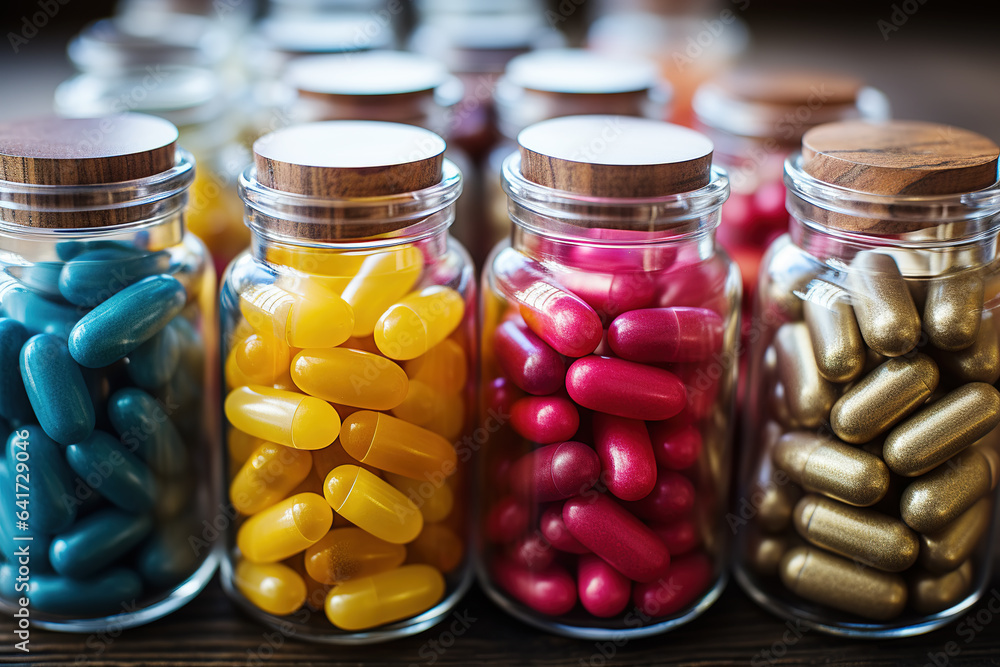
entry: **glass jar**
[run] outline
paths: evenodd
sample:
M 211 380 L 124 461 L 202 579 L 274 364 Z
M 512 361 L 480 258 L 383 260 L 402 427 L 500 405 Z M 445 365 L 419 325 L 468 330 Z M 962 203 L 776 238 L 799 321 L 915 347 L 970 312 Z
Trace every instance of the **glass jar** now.
M 997 183 L 997 145 L 982 136 L 952 127 L 914 122 L 873 123 L 855 120 L 824 125 L 805 133 L 802 152 L 785 163 L 790 221 L 789 233 L 773 243 L 764 260 L 754 314 L 754 340 L 744 417 L 744 458 L 740 499 L 730 521 L 737 538 L 737 578 L 753 598 L 773 613 L 837 635 L 883 637 L 917 635 L 948 623 L 976 603 L 989 581 L 991 526 L 1000 462 L 996 450 L 1000 420 L 1000 355 L 996 325 L 1000 274 L 996 243 L 1000 222 L 1000 187 Z
M 660 80 L 659 73 L 654 63 L 639 58 L 609 56 L 578 49 L 544 49 L 517 56 L 509 62 L 504 73 L 497 82 L 494 96 L 501 141 L 488 155 L 488 171 L 484 174 L 483 189 L 486 194 L 489 222 L 488 233 L 473 250 L 474 258 L 481 262 L 495 245 L 510 235 L 511 224 L 507 209 L 507 197 L 501 186 L 501 172 L 504 159 L 517 148 L 516 138 L 519 132 L 530 125 L 555 117 L 586 114 L 607 114 L 661 118 L 670 98 L 669 86 Z
M 213 351 L 216 345 L 215 276 L 204 245 L 184 228 L 184 209 L 195 166 L 189 153 L 176 148 L 177 130 L 165 120 L 136 113 L 114 117 L 82 120 L 38 119 L 0 125 L 0 344 L 0 423 L 5 451 L 0 456 L 0 544 L 5 564 L 0 565 L 0 607 L 37 627 L 72 632 L 100 632 L 147 623 L 172 612 L 194 598 L 213 575 L 217 562 L 209 525 L 214 516 L 215 433 L 218 425 L 205 397 L 215 391 Z
M 294 126 L 263 137 L 255 145 L 255 165 L 245 171 L 239 183 L 253 239 L 251 248 L 228 268 L 221 293 L 225 364 L 229 485 L 226 501 L 237 518 L 229 533 L 222 585 L 235 601 L 263 623 L 309 640 L 337 644 L 377 642 L 422 631 L 447 616 L 472 581 L 468 560 L 468 474 L 475 351 L 475 281 L 469 255 L 448 235 L 463 177 L 443 155 L 445 142 L 432 132 L 414 126 L 372 121 L 331 121 Z
M 505 161 L 503 176 L 514 227 L 511 240 L 497 245 L 483 278 L 482 423 L 491 434 L 482 451 L 480 580 L 490 597 L 511 614 L 544 630 L 575 637 L 606 639 L 657 634 L 695 618 L 715 601 L 725 585 L 728 548 L 725 522 L 731 459 L 730 446 L 739 322 L 740 280 L 737 269 L 713 241 L 720 207 L 729 192 L 725 173 L 711 166 L 711 142 L 693 130 L 646 119 L 597 115 L 558 118 L 533 125 L 519 135 L 520 150 Z

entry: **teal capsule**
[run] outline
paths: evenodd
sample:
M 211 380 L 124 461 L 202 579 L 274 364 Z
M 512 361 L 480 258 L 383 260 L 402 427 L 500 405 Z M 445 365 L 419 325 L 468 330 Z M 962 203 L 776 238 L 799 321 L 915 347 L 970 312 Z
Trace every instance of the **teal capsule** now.
M 84 441 L 66 447 L 66 458 L 71 469 L 92 488 L 113 504 L 131 513 L 142 513 L 153 509 L 156 497 L 156 480 L 150 469 L 121 442 L 105 432 L 96 430 Z
M 39 572 L 48 572 L 52 570 L 48 557 L 48 553 L 51 537 L 36 529 L 29 512 L 28 520 L 24 524 L 20 524 L 17 514 L 22 509 L 16 505 L 16 496 L 14 492 L 14 482 L 10 480 L 7 459 L 0 456 L 0 486 L 4 491 L 0 496 L 0 561 L 16 562 L 27 549 L 32 571 Z
M 39 334 L 29 339 L 22 348 L 19 360 L 22 380 L 31 405 L 40 425 L 51 438 L 60 444 L 67 445 L 81 441 L 88 437 L 95 427 L 96 421 L 93 403 L 79 366 L 74 362 L 64 341 L 51 335 Z
M 115 392 L 108 401 L 108 414 L 112 425 L 126 447 L 147 463 L 152 470 L 161 474 L 170 475 L 182 472 L 187 464 L 186 450 L 177 429 L 163 407 L 153 396 L 139 389 L 127 388 Z
M 136 601 L 142 594 L 142 580 L 133 570 L 119 567 L 109 569 L 85 580 L 71 579 L 55 575 L 32 574 L 27 582 L 18 582 L 16 568 L 11 565 L 2 565 L 0 569 L 0 593 L 9 600 L 28 596 L 32 610 L 47 613 L 74 616 L 105 616 L 134 610 Z
M 172 477 L 158 479 L 158 487 L 159 491 L 154 510 L 154 514 L 158 520 L 168 520 L 176 517 L 187 507 L 194 495 L 194 478 L 190 475 L 177 475 Z
M 78 579 L 89 577 L 113 563 L 133 549 L 149 535 L 154 525 L 149 514 L 131 514 L 115 508 L 109 508 L 94 513 L 80 520 L 67 531 L 53 538 L 49 554 L 53 568 L 60 574 Z
M 94 307 L 129 286 L 145 278 L 169 272 L 170 266 L 170 255 L 164 251 L 148 253 L 131 248 L 105 248 L 83 252 L 64 265 L 58 277 L 58 291 L 67 301 L 78 306 Z
M 26 288 L 37 294 L 47 298 L 61 301 L 63 298 L 59 290 L 59 278 L 64 262 L 41 261 L 30 265 L 20 266 L 8 266 L 5 272 Z
M 153 389 L 167 383 L 177 369 L 180 361 L 181 351 L 179 337 L 172 325 L 170 323 L 150 339 L 140 345 L 127 356 L 127 371 L 129 376 L 136 385 L 145 389 Z
M 204 343 L 201 335 L 187 318 L 183 315 L 172 320 L 171 325 L 178 335 L 181 351 L 181 363 L 186 371 L 194 377 L 201 377 L 204 365 Z
M 55 248 L 56 254 L 60 260 L 67 262 L 76 258 L 82 254 L 88 252 L 107 249 L 135 253 L 142 252 L 132 242 L 117 240 L 71 240 L 57 243 Z
M 100 304 L 81 319 L 72 330 L 69 337 L 69 348 L 74 359 L 83 366 L 94 368 L 107 366 L 123 358 L 166 326 L 168 322 L 180 312 L 186 302 L 186 292 L 178 279 L 168 275 L 159 275 L 144 279 L 124 289 Z
M 13 319 L 21 323 L 31 334 L 46 333 L 66 340 L 83 313 L 77 308 L 53 302 L 31 291 L 8 277 L 4 280 L 0 276 L 0 315 Z
M 14 473 L 12 481 L 2 492 L 20 501 L 25 501 L 30 517 L 29 522 L 32 528 L 47 534 L 57 533 L 69 527 L 76 518 L 77 510 L 76 504 L 72 502 L 73 474 L 57 444 L 51 440 L 38 425 L 29 425 L 18 429 L 8 437 L 6 445 L 6 456 L 10 470 Z M 19 482 L 24 486 L 17 486 Z
M 140 548 L 136 560 L 137 569 L 147 584 L 154 588 L 170 588 L 180 583 L 193 573 L 205 554 L 196 552 L 189 542 L 191 536 L 201 537 L 201 527 L 189 517 L 185 516 L 161 526 L 152 534 Z
M 29 332 L 21 323 L 9 318 L 0 318 L 0 418 L 28 421 L 33 419 L 33 413 L 20 374 L 12 370 L 17 367 L 21 349 L 30 337 Z

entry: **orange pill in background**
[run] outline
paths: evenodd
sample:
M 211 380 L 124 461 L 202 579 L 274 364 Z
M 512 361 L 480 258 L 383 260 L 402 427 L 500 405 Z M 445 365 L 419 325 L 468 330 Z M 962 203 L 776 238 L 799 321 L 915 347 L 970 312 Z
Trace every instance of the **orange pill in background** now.
M 393 361 L 371 353 L 345 348 L 314 349 L 310 348 L 297 353 L 291 363 L 291 377 L 297 387 L 307 394 L 328 401 L 372 410 L 389 410 L 400 404 L 406 396 L 409 381 L 403 369 Z
M 465 389 L 468 376 L 468 360 L 462 346 L 452 339 L 445 339 L 420 356 L 404 362 L 403 367 L 410 379 L 422 382 L 445 395 L 455 394 Z
M 312 459 L 309 452 L 297 450 L 272 443 L 262 442 L 247 459 L 231 481 L 229 497 L 235 508 L 244 515 L 250 515 L 261 511 L 284 499 L 302 482 L 309 477 L 312 466 Z
M 279 616 L 285 616 L 299 609 L 306 602 L 307 590 L 303 577 L 290 567 L 279 563 L 255 563 L 241 558 L 234 569 L 233 582 L 238 591 L 253 604 L 265 612 Z
M 422 613 L 433 607 L 445 596 L 445 582 L 440 572 L 431 566 L 418 564 L 404 566 L 378 574 L 349 581 L 333 587 L 328 594 L 325 606 L 327 617 L 334 625 L 344 630 L 353 631 L 363 630 L 383 625 Z
M 404 544 L 416 538 L 423 526 L 423 517 L 418 508 L 403 494 L 388 483 L 363 468 L 353 465 L 342 465 L 330 472 L 324 484 L 324 497 L 336 513 L 348 519 L 351 523 L 383 540 L 396 544 Z
M 435 433 L 400 419 L 385 414 L 369 411 L 360 411 L 347 418 L 342 427 L 340 441 L 345 451 L 357 460 L 384 470 L 416 479 L 435 479 L 447 477 L 456 470 L 457 454 L 449 442 Z
M 248 518 L 240 527 L 237 534 L 237 546 L 247 560 L 258 563 L 271 563 L 283 560 L 306 549 L 320 540 L 331 529 L 333 514 L 329 504 L 319 494 L 303 493 L 288 498 Z
M 423 529 L 416 539 L 406 546 L 408 564 L 426 564 L 434 567 L 444 573 L 449 573 L 455 570 L 462 564 L 465 554 L 465 548 L 462 540 L 453 529 L 442 523 L 425 523 Z
M 231 390 L 225 401 L 225 414 L 231 424 L 242 431 L 265 440 L 297 449 L 314 450 L 324 448 L 338 438 L 341 422 L 335 409 L 326 401 L 299 393 L 260 385 L 250 385 Z
M 444 479 L 436 480 L 436 483 L 426 479 L 419 480 L 396 474 L 387 472 L 384 477 L 391 485 L 409 498 L 420 510 L 424 518 L 425 523 L 442 521 L 450 515 L 454 506 L 454 494 L 448 482 Z
M 310 577 L 324 584 L 338 584 L 356 578 L 369 576 L 393 569 L 401 565 L 406 557 L 407 549 L 403 545 L 386 542 L 359 528 L 349 527 L 332 530 L 318 542 L 306 550 L 304 560 L 306 570 Z

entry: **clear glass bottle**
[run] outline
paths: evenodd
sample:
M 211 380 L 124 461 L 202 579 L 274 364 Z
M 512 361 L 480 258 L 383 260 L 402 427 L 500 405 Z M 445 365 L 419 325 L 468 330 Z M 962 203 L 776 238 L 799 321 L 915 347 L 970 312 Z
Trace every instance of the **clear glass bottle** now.
M 176 148 L 177 130 L 165 120 L 137 113 L 94 119 L 36 119 L 0 125 L 0 341 L 0 422 L 4 447 L 0 461 L 0 539 L 5 563 L 0 566 L 0 605 L 10 614 L 28 606 L 32 626 L 71 632 L 100 632 L 147 623 L 170 613 L 194 598 L 212 577 L 217 563 L 210 525 L 215 517 L 216 419 L 207 399 L 216 390 L 215 274 L 203 243 L 185 231 L 185 205 L 195 166 L 189 153 Z
M 514 227 L 511 240 L 497 245 L 483 278 L 482 423 L 491 434 L 481 451 L 481 544 L 477 564 L 481 583 L 494 601 L 517 618 L 549 631 L 575 637 L 606 639 L 657 634 L 695 618 L 715 601 L 726 583 L 728 554 L 727 504 L 741 288 L 738 271 L 713 240 L 729 185 L 723 172 L 711 166 L 711 142 L 692 130 L 652 120 L 596 115 L 557 118 L 533 125 L 519 135 L 520 150 L 505 161 L 503 175 Z
M 996 309 L 1000 278 L 996 242 L 1000 219 L 996 144 L 980 135 L 944 125 L 897 121 L 878 123 L 857 120 L 826 124 L 805 133 L 802 150 L 786 162 L 790 231 L 773 243 L 764 260 L 752 325 L 753 341 L 743 425 L 745 446 L 739 498 L 730 521 L 737 540 L 736 577 L 753 599 L 776 614 L 838 636 L 891 637 L 924 633 L 948 623 L 976 603 L 989 583 L 992 521 L 1000 463 L 997 452 L 1000 394 L 994 387 L 1000 375 Z
M 370 121 L 332 121 L 298 125 L 263 137 L 255 145 L 255 164 L 241 176 L 240 187 L 253 239 L 251 249 L 228 267 L 221 294 L 229 475 L 227 502 L 235 517 L 222 567 L 224 588 L 235 601 L 263 623 L 313 641 L 337 644 L 377 642 L 422 631 L 447 616 L 470 583 L 467 467 L 474 450 L 470 438 L 475 356 L 475 277 L 468 255 L 448 234 L 461 188 L 462 174 L 444 157 L 444 140 L 416 126 Z

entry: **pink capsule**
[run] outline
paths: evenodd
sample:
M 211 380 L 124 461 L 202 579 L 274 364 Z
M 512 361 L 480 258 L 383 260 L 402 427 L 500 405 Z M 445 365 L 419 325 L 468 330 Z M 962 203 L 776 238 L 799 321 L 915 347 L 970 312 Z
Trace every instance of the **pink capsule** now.
M 650 525 L 651 529 L 657 534 L 667 547 L 672 556 L 676 557 L 689 552 L 701 545 L 701 535 L 695 522 L 690 518 L 681 518 L 666 524 Z
M 622 612 L 628 603 L 631 593 L 631 581 L 602 559 L 592 554 L 585 554 L 579 558 L 577 573 L 579 599 L 584 608 L 593 615 L 602 618 L 612 617 Z
M 660 523 L 667 522 L 689 515 L 694 506 L 695 492 L 692 482 L 681 474 L 674 471 L 661 469 L 652 492 L 640 500 L 628 503 L 624 506 L 637 516 L 647 521 Z
M 655 580 L 666 572 L 670 562 L 670 554 L 663 542 L 643 523 L 620 505 L 606 495 L 588 496 L 570 499 L 563 507 L 563 519 L 570 532 L 578 541 L 615 568 L 620 573 L 634 581 L 647 582 Z
M 601 473 L 601 466 L 597 453 L 590 447 L 580 442 L 568 441 L 548 445 L 535 450 L 523 456 L 512 465 L 510 473 L 511 487 L 515 493 L 524 498 L 529 498 L 537 502 L 548 502 L 560 500 L 583 493 L 597 482 Z
M 649 434 L 643 421 L 599 413 L 595 413 L 593 419 L 595 446 L 600 460 L 603 473 L 602 479 L 611 493 L 622 500 L 631 501 L 638 500 L 646 496 L 652 491 L 657 479 L 657 469 Z
M 712 576 L 712 564 L 704 553 L 699 552 L 680 557 L 674 561 L 665 576 L 659 580 L 635 585 L 633 593 L 633 601 L 636 607 L 644 613 L 654 618 L 666 616 L 680 611 L 689 605 L 710 587 Z
M 678 377 L 685 387 L 687 395 L 687 416 L 692 421 L 698 421 L 710 415 L 715 405 L 719 389 L 721 376 L 731 371 L 725 366 L 714 360 L 708 360 L 703 362 L 683 363 L 670 364 L 670 371 Z M 735 363 L 734 359 L 729 363 Z
M 520 390 L 510 380 L 505 377 L 496 377 L 485 387 L 486 401 L 486 405 L 495 410 L 502 415 L 509 415 L 515 402 L 523 395 Z
M 561 565 L 553 564 L 543 571 L 532 571 L 500 558 L 494 565 L 494 574 L 499 585 L 517 600 L 540 613 L 552 616 L 560 616 L 569 612 L 576 604 L 576 585 L 569 573 Z
M 686 401 L 686 393 L 683 383 L 671 372 L 646 365 L 608 357 L 590 356 L 577 360 L 571 365 L 566 375 L 566 388 L 571 398 L 580 405 L 589 409 L 632 419 L 647 420 L 663 420 L 674 416 L 682 410 Z
M 612 318 L 627 311 L 648 306 L 655 296 L 655 285 L 649 272 L 640 271 L 609 273 L 585 271 L 569 271 L 558 275 L 559 282 L 587 303 L 602 317 Z M 605 267 L 597 271 L 607 271 Z
M 565 374 L 565 366 L 561 356 L 525 326 L 516 320 L 508 320 L 498 326 L 494 335 L 494 352 L 503 372 L 519 387 L 530 394 L 541 395 L 551 394 L 562 388 Z
M 511 425 L 518 434 L 527 439 L 540 444 L 547 444 L 569 440 L 578 430 L 580 421 L 578 410 L 571 400 L 562 396 L 553 396 L 535 397 L 524 397 L 514 403 L 510 411 Z
M 511 547 L 509 551 L 509 557 L 516 564 L 531 570 L 543 570 L 553 563 L 556 555 L 556 550 L 540 533 L 532 533 L 517 540 Z
M 700 455 L 702 447 L 702 437 L 700 432 L 695 426 L 675 417 L 674 419 L 650 424 L 649 429 L 652 443 L 652 447 L 657 463 L 661 466 L 671 470 L 685 470 L 696 463 Z
M 634 309 L 619 315 L 611 324 L 608 331 L 608 342 L 615 354 L 627 360 L 648 363 L 700 361 L 709 358 L 721 348 L 723 332 L 723 320 L 718 314 L 705 308 L 683 307 Z
M 576 554 L 590 553 L 588 549 L 572 536 L 566 527 L 562 517 L 562 504 L 555 504 L 546 509 L 540 520 L 540 529 L 547 541 L 560 551 Z
M 657 307 L 679 307 L 683 306 L 707 308 L 721 315 L 725 315 L 731 308 L 730 301 L 727 295 L 726 283 L 730 281 L 735 282 L 739 280 L 738 273 L 723 253 L 716 253 L 713 259 L 676 265 L 669 271 L 661 272 L 655 276 L 658 287 Z
M 520 503 L 513 497 L 508 496 L 498 500 L 489 513 L 486 523 L 486 534 L 491 541 L 498 543 L 511 543 L 519 537 L 526 531 L 529 521 L 529 512 L 527 507 Z

